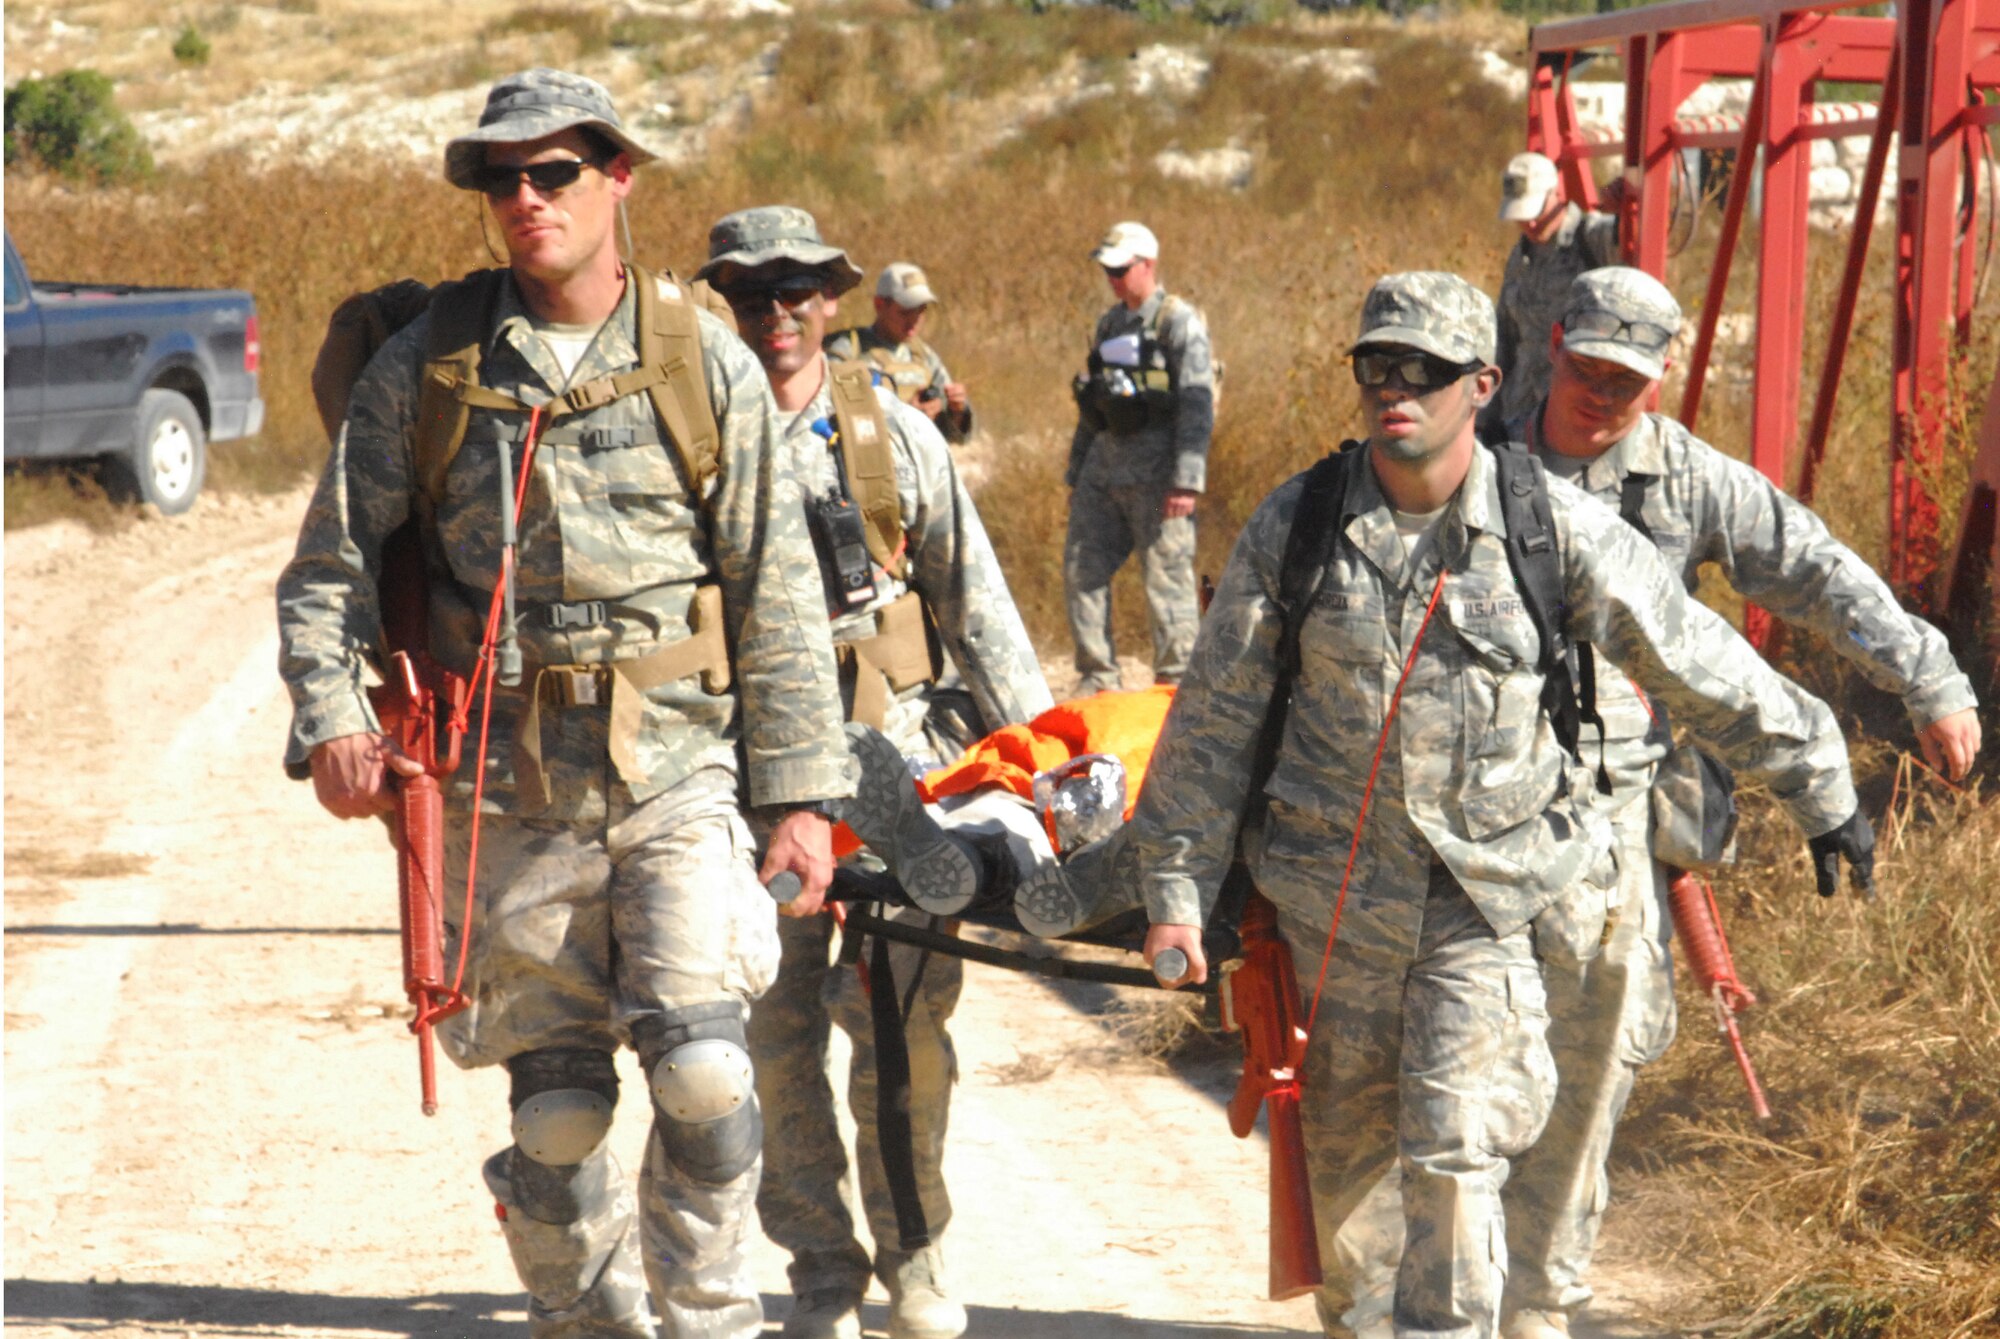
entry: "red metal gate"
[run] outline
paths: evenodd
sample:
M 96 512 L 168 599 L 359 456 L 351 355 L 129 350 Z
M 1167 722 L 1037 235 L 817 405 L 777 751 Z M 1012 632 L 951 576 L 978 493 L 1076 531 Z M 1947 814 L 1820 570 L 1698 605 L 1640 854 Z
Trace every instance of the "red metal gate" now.
M 1679 417 L 1696 426 L 1729 272 L 1759 157 L 1762 201 L 1758 249 L 1751 461 L 1782 487 L 1790 483 L 1803 386 L 1810 149 L 1813 139 L 1873 135 L 1798 473 L 1798 494 L 1810 500 L 1835 408 L 1877 203 L 1885 180 L 1893 181 L 1896 226 L 1893 405 L 1888 577 L 1901 595 L 1926 613 L 1967 617 L 1993 598 L 1995 492 L 2000 492 L 2000 433 L 1987 434 L 1975 467 L 1957 550 L 1939 583 L 1939 510 L 1926 481 L 1938 480 L 1948 416 L 1964 413 L 1965 381 L 1953 387 L 1953 368 L 1970 336 L 1980 193 L 1969 186 L 1986 161 L 1986 128 L 2000 121 L 2000 106 L 1985 97 L 2000 86 L 2000 0 L 1898 0 L 1893 18 L 1857 14 L 1865 0 L 1822 0 L 1808 7 L 1777 0 L 1678 0 L 1610 14 L 1543 24 L 1533 29 L 1528 144 L 1558 162 L 1572 198 L 1589 207 L 1598 199 L 1587 159 L 1622 154 L 1627 188 L 1623 234 L 1628 261 L 1664 278 L 1676 154 L 1687 148 L 1734 148 L 1736 157 Z M 1626 111 L 1623 139 L 1593 137 L 1580 128 L 1569 77 L 1578 56 L 1608 51 L 1624 58 Z M 1742 117 L 1682 117 L 1680 108 L 1698 87 L 1716 77 L 1753 81 Z M 1820 104 L 1815 86 L 1830 81 L 1880 84 L 1880 104 Z M 1763 611 L 1752 610 L 1752 633 L 1763 632 Z M 1890 164 L 1892 134 L 1902 147 Z

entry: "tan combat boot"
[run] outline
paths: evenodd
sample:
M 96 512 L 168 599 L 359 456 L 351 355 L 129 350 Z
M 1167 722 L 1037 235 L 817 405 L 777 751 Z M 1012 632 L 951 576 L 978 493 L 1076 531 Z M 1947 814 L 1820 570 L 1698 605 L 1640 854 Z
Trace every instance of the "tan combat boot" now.
M 890 1295 L 889 1339 L 956 1339 L 965 1332 L 969 1321 L 964 1307 L 947 1294 L 940 1246 L 934 1244 L 912 1254 L 886 1250 L 879 1254 L 876 1271 Z
M 832 1287 L 808 1290 L 795 1298 L 792 1310 L 782 1326 L 782 1339 L 862 1339 L 860 1315 L 861 1295 L 846 1288 Z

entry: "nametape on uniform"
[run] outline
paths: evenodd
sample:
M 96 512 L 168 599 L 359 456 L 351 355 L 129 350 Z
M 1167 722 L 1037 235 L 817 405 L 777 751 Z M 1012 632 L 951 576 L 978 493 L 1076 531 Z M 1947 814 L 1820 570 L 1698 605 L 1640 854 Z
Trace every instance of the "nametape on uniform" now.
M 1098 351 L 1100 359 L 1105 365 L 1133 369 L 1139 367 L 1142 335 L 1139 331 L 1109 339 L 1100 344 Z
M 1490 598 L 1464 599 L 1449 602 L 1453 621 L 1478 620 L 1515 619 L 1526 615 L 1525 601 L 1517 595 Z

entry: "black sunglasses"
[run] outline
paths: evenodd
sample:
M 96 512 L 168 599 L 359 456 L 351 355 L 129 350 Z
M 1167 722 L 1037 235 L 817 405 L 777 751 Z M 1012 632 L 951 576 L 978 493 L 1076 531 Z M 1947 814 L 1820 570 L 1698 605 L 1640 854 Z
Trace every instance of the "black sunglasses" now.
M 731 308 L 762 312 L 775 302 L 791 309 L 802 306 L 827 287 L 826 275 L 803 272 L 751 283 L 736 283 L 720 291 Z
M 1105 274 L 1112 279 L 1122 279 L 1132 267 L 1133 262 L 1122 266 L 1103 266 Z
M 1357 384 L 1366 387 L 1381 387 L 1393 376 L 1408 389 L 1423 391 L 1435 389 L 1452 383 L 1484 366 L 1482 361 L 1457 363 L 1423 352 L 1402 352 L 1362 351 L 1353 355 L 1353 372 Z
M 540 197 L 548 198 L 575 184 L 585 168 L 601 169 L 603 160 L 585 159 L 558 159 L 539 163 L 513 166 L 487 165 L 476 170 L 472 177 L 474 188 L 495 200 L 512 198 L 523 178 Z

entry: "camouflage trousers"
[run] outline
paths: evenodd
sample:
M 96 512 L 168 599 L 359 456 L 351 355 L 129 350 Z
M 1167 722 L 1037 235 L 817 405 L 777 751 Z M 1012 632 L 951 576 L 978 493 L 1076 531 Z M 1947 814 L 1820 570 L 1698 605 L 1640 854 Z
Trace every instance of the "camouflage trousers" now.
M 1546 913 L 1533 929 L 1551 1016 L 1548 1038 L 1559 1081 L 1547 1126 L 1532 1148 L 1518 1159 L 1502 1197 L 1506 1215 L 1509 1266 L 1504 1310 L 1576 1311 L 1592 1296 L 1585 1282 L 1608 1197 L 1607 1164 L 1614 1132 L 1639 1068 L 1663 1054 L 1676 1032 L 1666 872 L 1650 855 L 1651 807 L 1644 792 L 1614 815 L 1620 875 L 1600 934 L 1576 933 L 1597 928 L 1588 909 L 1579 928 L 1565 925 L 1561 916 Z M 1403 1239 L 1399 1173 L 1392 1169 L 1343 1226 L 1338 1248 L 1360 1279 L 1353 1314 L 1357 1325 L 1389 1314 Z
M 1651 857 L 1652 808 L 1643 793 L 1616 816 L 1621 871 L 1612 921 L 1607 925 L 1601 953 L 1583 961 L 1538 934 L 1551 1015 L 1550 1041 L 1560 1083 L 1547 1130 L 1518 1165 L 1507 1193 L 1509 1250 L 1514 1263 L 1507 1289 L 1508 1309 L 1577 1310 L 1592 1294 L 1585 1282 L 1609 1194 L 1607 1166 L 1615 1128 L 1629 1098 L 1638 1070 L 1666 1052 L 1676 1028 L 1671 947 L 1673 933 L 1664 867 Z
M 1543 983 L 1526 929 L 1498 938 L 1448 870 L 1434 865 L 1423 895 L 1421 933 L 1413 958 L 1355 937 L 1337 942 L 1305 1062 L 1301 1114 L 1326 1283 L 1316 1300 L 1325 1334 L 1345 1337 L 1366 1324 L 1369 1243 L 1341 1230 L 1393 1168 L 1402 1172 L 1401 1258 L 1393 1280 L 1394 1333 L 1436 1339 L 1488 1339 L 1497 1333 L 1508 1259 L 1500 1194 L 1513 1159 L 1529 1146 L 1544 1125 L 1554 1088 Z M 1258 875 L 1280 910 L 1280 927 L 1290 945 L 1302 988 L 1310 999 L 1327 933 L 1326 908 L 1307 918 L 1294 912 L 1298 901 L 1270 883 L 1268 858 Z
M 1167 519 L 1161 515 L 1166 490 L 1159 486 L 1106 486 L 1084 478 L 1072 489 L 1064 554 L 1065 595 L 1082 695 L 1119 687 L 1120 679 L 1112 630 L 1111 581 L 1136 546 L 1139 551 L 1153 637 L 1153 666 L 1157 681 L 1176 682 L 1185 671 L 1198 628 L 1200 614 L 1194 567 L 1196 547 L 1194 517 Z
M 678 1008 L 729 1002 L 747 1007 L 775 975 L 778 956 L 773 905 L 754 875 L 751 837 L 740 815 L 734 773 L 707 768 L 643 803 L 613 797 L 606 820 L 582 825 L 488 815 L 483 819 L 467 976 L 471 1007 L 438 1026 L 439 1041 L 461 1067 L 489 1066 L 547 1047 L 611 1053 L 630 1041 L 634 1024 Z M 531 1333 L 538 1339 L 652 1333 L 643 1308 L 613 1324 L 606 1312 L 643 1271 L 667 1336 L 729 1339 L 761 1333 L 761 1305 L 742 1252 L 759 1175 L 756 1165 L 719 1186 L 692 1179 L 667 1156 L 657 1120 L 642 1165 L 636 1201 L 602 1144 L 570 1177 L 578 1190 L 570 1222 L 549 1223 L 510 1210 L 518 1196 L 507 1171 L 509 1151 L 488 1163 L 488 1180 L 503 1209 L 510 1250 L 531 1299 Z M 455 813 L 446 841 L 446 887 L 463 889 L 469 848 L 469 822 Z M 446 894 L 446 963 L 456 961 L 461 902 Z
M 898 1229 L 876 1133 L 877 1105 L 875 1051 L 869 1003 L 854 967 L 831 961 L 833 919 L 825 915 L 779 922 L 783 954 L 776 982 L 752 1011 L 749 1035 L 765 1122 L 764 1179 L 756 1200 L 765 1235 L 792 1254 L 788 1274 L 795 1296 L 822 1288 L 864 1293 L 871 1268 L 870 1255 L 856 1238 L 849 1170 L 828 1073 L 830 1026 L 837 1022 L 853 1043 L 847 1100 L 857 1125 L 856 1160 L 867 1226 L 878 1251 L 897 1249 Z M 893 944 L 889 955 L 899 1000 L 916 984 L 906 1024 L 912 1083 L 910 1112 L 919 1196 L 934 1238 L 942 1234 L 952 1213 L 941 1170 L 956 1059 L 946 1027 L 962 990 L 963 960 Z

